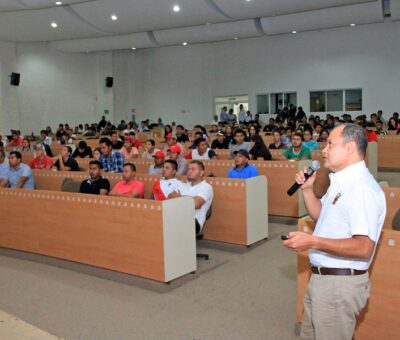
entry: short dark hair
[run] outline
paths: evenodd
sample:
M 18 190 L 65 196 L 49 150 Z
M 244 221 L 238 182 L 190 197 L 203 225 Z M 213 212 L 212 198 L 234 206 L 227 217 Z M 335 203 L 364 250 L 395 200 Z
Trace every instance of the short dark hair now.
M 103 169 L 103 167 L 102 163 L 97 160 L 93 160 L 89 162 L 89 166 L 93 165 L 97 166 L 101 169 Z
M 204 138 L 199 138 L 195 140 L 195 145 L 197 148 L 200 144 L 200 143 L 204 142 L 208 143 L 207 142 Z
M 40 130 L 42 131 L 39 133 L 43 134 L 41 133 L 48 135 L 48 131 L 44 130 Z
M 365 157 L 368 144 L 368 138 L 366 132 L 364 128 L 356 124 L 348 123 L 344 123 L 344 128 L 341 135 L 342 135 L 344 144 L 354 141 L 355 142 L 357 147 L 358 153 L 364 157 Z
M 198 165 L 199 168 L 203 171 L 205 171 L 205 168 L 204 163 L 198 160 L 193 160 L 189 163 L 191 164 L 195 164 Z
M 184 130 L 185 128 L 184 129 L 183 125 L 177 125 L 176 128 L 180 128 Z
M 297 132 L 293 134 L 293 137 L 298 136 L 296 137 L 300 137 L 302 141 L 304 141 L 304 137 L 303 134 Z
M 103 143 L 107 145 L 108 147 L 112 146 L 111 140 L 109 138 L 105 137 L 104 137 L 100 139 L 99 144 L 103 144 Z
M 110 136 L 114 135 L 112 134 L 117 134 L 117 132 L 118 131 L 114 130 L 110 132 Z
M 174 160 L 167 160 L 163 163 L 165 164 L 167 163 L 171 164 L 171 165 L 176 172 L 178 168 L 178 165 L 176 161 Z
M 78 147 L 81 149 L 86 149 L 87 147 L 87 143 L 85 141 L 81 141 L 78 143 Z
M 155 146 L 155 141 L 153 139 L 149 139 L 145 142 L 149 142 L 153 145 L 151 146 Z
M 132 163 L 128 162 L 130 163 L 125 163 L 123 167 L 127 167 L 127 166 L 131 168 L 132 171 L 136 172 L 136 166 Z
M 245 130 L 240 129 L 236 129 L 234 133 L 234 137 L 235 136 L 240 133 L 241 134 L 243 134 L 243 136 L 246 136 L 245 132 L 243 131 Z
M 16 151 L 13 151 L 8 154 L 10 155 L 14 155 L 17 159 L 22 160 L 22 156 L 20 152 Z

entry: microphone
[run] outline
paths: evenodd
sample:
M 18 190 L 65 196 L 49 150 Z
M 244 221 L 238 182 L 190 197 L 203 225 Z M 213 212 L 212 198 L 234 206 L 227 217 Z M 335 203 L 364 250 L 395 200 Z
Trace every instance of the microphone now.
M 315 160 L 310 164 L 310 165 L 307 171 L 304 175 L 306 180 L 313 175 L 314 172 L 319 170 L 320 169 L 320 165 L 319 161 Z M 295 183 L 288 189 L 287 193 L 290 197 L 291 196 L 301 187 L 301 184 Z

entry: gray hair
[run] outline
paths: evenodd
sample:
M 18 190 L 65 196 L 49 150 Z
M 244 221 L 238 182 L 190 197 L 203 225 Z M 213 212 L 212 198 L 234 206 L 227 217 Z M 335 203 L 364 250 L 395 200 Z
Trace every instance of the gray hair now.
M 346 123 L 342 125 L 344 125 L 344 130 L 343 128 L 342 135 L 344 144 L 346 144 L 353 141 L 356 144 L 358 152 L 361 156 L 365 157 L 368 144 L 368 138 L 366 132 L 364 128 L 356 124 L 348 123 Z

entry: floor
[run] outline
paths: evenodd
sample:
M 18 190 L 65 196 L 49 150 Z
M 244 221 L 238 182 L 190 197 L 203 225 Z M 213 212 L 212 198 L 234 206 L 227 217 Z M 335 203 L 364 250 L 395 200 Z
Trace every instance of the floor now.
M 296 318 L 296 255 L 281 245 L 280 234 L 296 229 L 293 225 L 270 223 L 270 237 L 268 241 L 244 253 L 211 249 L 199 249 L 210 254 L 210 261 L 199 261 L 198 274 L 189 281 L 168 292 L 161 293 L 118 280 L 111 280 L 52 265 L 0 255 L 0 309 L 24 321 L 22 325 L 32 327 L 32 337 L 16 336 L 11 339 L 107 339 L 187 339 L 195 340 L 206 339 L 297 339 L 294 333 Z M 34 327 L 51 334 L 38 338 L 34 336 Z M 0 327 L 0 339 L 10 339 L 5 336 L 7 327 Z

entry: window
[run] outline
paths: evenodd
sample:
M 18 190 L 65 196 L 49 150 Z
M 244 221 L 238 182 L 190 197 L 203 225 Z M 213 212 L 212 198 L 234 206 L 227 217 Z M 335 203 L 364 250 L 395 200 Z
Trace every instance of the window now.
M 362 109 L 362 90 L 356 89 L 352 90 L 345 90 L 345 95 L 346 101 L 345 105 L 346 107 L 346 111 L 361 111 Z
M 256 96 L 258 97 L 256 98 L 257 102 L 257 113 L 260 114 L 265 114 L 269 113 L 269 96 L 266 94 L 261 94 Z
M 362 89 L 342 89 L 340 90 L 314 91 L 310 92 L 310 112 L 330 112 L 357 111 L 362 111 Z
M 273 93 L 270 95 L 271 99 L 271 113 L 277 113 L 281 111 L 284 107 L 288 107 L 288 109 L 291 104 L 297 107 L 297 93 L 293 92 L 290 92 L 286 93 Z
M 218 97 L 214 97 L 214 114 L 218 115 L 219 117 L 222 108 L 225 106 L 229 109 L 233 109 L 236 116 L 239 112 L 239 108 L 240 104 L 242 104 L 245 111 L 249 110 L 248 109 L 248 96 L 246 95 L 240 95 L 238 96 L 230 96 Z

